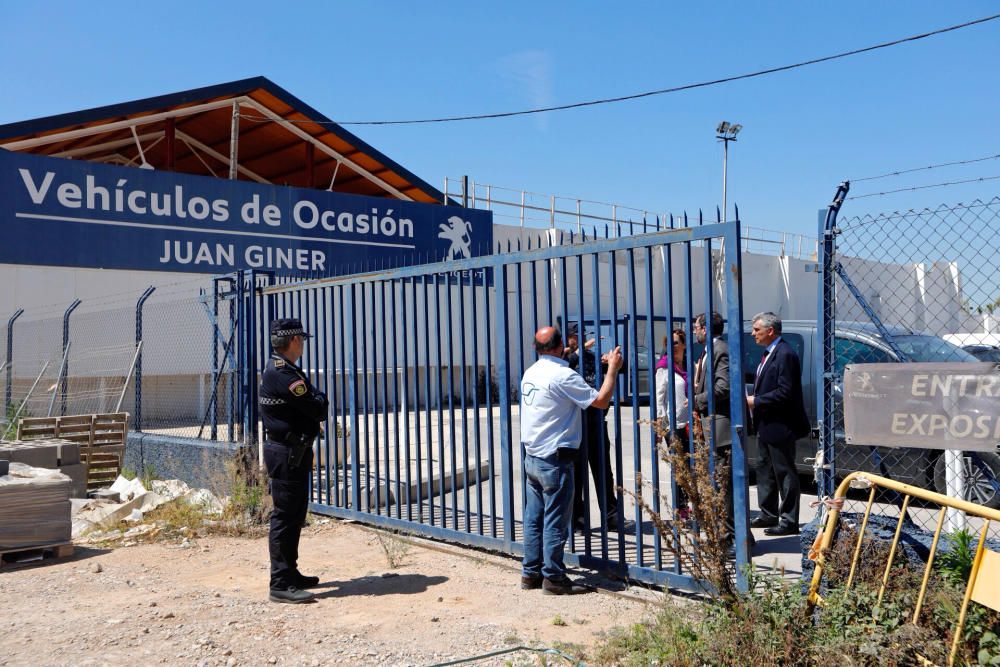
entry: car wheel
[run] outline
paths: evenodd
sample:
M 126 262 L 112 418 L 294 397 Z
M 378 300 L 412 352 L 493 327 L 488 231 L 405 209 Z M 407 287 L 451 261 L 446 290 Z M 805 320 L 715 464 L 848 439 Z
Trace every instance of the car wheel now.
M 989 477 L 986 473 L 973 463 L 969 452 L 963 452 L 963 468 L 965 477 L 964 500 L 996 509 L 1000 508 L 1000 495 L 993 486 Z M 947 494 L 945 456 L 943 452 L 937 459 L 934 466 L 934 488 L 938 493 Z M 993 480 L 1000 480 L 1000 455 L 986 452 L 979 452 L 978 454 L 987 470 L 991 471 Z

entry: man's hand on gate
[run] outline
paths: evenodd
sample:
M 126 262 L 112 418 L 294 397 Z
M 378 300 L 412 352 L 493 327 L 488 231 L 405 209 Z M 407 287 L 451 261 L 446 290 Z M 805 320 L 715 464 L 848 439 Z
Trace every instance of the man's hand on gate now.
M 620 346 L 619 346 L 610 351 L 607 355 L 608 372 L 614 374 L 622 367 L 623 363 Z

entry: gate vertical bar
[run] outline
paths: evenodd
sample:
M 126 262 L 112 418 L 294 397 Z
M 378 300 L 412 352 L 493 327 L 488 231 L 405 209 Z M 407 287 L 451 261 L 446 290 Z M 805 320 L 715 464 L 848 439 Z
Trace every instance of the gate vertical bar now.
M 377 331 L 378 327 L 371 326 L 372 340 L 372 397 L 371 414 L 366 413 L 366 457 L 368 448 L 367 437 L 367 429 L 371 428 L 371 447 L 373 463 L 372 472 L 368 472 L 368 479 L 373 485 L 376 509 L 376 514 L 381 514 L 383 502 L 388 510 L 388 499 L 382 495 L 380 462 L 381 458 L 379 435 L 379 380 L 378 375 L 380 364 Z M 369 307 L 373 323 L 376 319 L 376 287 L 381 284 L 374 281 L 368 284 L 369 289 Z M 366 327 L 365 334 L 367 338 L 368 328 Z
M 419 359 L 420 355 L 420 340 L 419 319 L 417 301 L 416 278 L 410 278 L 409 283 L 409 300 L 413 308 L 413 330 L 412 334 L 413 346 L 413 383 L 412 406 L 414 425 L 414 443 L 415 447 L 414 458 L 417 463 L 414 467 L 417 511 L 417 520 L 422 523 L 424 514 L 423 500 L 422 471 L 421 465 L 423 452 L 421 437 L 422 438 L 420 418 L 421 414 L 420 405 Z M 406 349 L 404 341 L 404 367 L 407 379 L 406 387 L 408 391 L 410 373 L 405 355 Z M 404 325 L 404 334 L 408 340 L 411 334 Z M 412 404 L 407 400 L 408 408 Z
M 451 494 L 452 528 L 458 531 L 458 512 L 457 463 L 456 438 L 454 403 L 454 324 L 452 300 L 452 279 L 450 274 L 446 274 L 444 279 L 445 287 L 447 324 L 445 329 L 448 359 L 448 414 L 449 418 L 450 466 L 451 479 L 450 480 Z
M 347 357 L 345 367 L 340 371 L 345 376 L 350 369 L 350 374 L 347 386 L 347 399 L 349 406 L 351 424 L 349 438 L 351 450 L 351 485 L 352 489 L 351 502 L 352 509 L 360 510 L 360 450 L 358 438 L 359 428 L 356 379 L 357 351 L 357 336 L 353 335 L 357 330 L 355 326 L 354 284 L 347 286 L 346 295 L 342 295 L 342 300 L 346 302 L 346 309 L 347 329 L 353 334 L 349 336 L 349 344 L 345 345 Z
M 402 399 L 403 443 L 405 459 L 405 491 L 407 520 L 413 521 L 412 512 L 413 500 L 411 496 L 412 482 L 409 420 L 410 408 L 409 390 L 408 347 L 411 338 L 409 334 L 407 312 L 408 304 L 406 287 L 408 282 L 405 278 L 398 282 L 401 305 L 400 322 L 398 334 L 402 344 L 402 363 L 401 367 L 402 391 Z
M 395 483 L 396 517 L 402 519 L 402 483 L 400 430 L 399 379 L 400 370 L 398 363 L 399 321 L 399 313 L 396 302 L 396 281 L 389 279 L 386 283 L 389 291 L 389 308 L 391 319 L 391 354 L 393 409 L 393 440 Z M 409 473 L 407 469 L 407 477 Z
M 493 378 L 491 329 L 496 322 L 495 314 L 491 319 L 490 295 L 491 291 L 487 280 L 488 270 L 482 269 L 482 277 L 484 292 L 485 340 L 486 407 L 488 418 L 487 440 L 489 475 L 489 495 L 491 526 L 490 536 L 495 538 L 497 529 L 496 504 L 496 482 L 494 452 L 493 410 L 492 390 Z
M 514 547 L 514 519 L 512 447 L 510 391 L 510 377 L 508 363 L 510 346 L 509 341 L 508 307 L 507 294 L 506 265 L 500 264 L 493 268 L 496 297 L 497 327 L 497 369 L 499 385 L 500 415 L 500 442 L 504 547 L 509 551 Z
M 391 469 L 389 453 L 389 440 L 388 393 L 388 348 L 386 334 L 387 328 L 384 324 L 386 320 L 386 281 L 379 282 L 380 309 L 381 317 L 379 321 L 383 324 L 381 332 L 382 386 L 382 399 L 381 404 L 383 435 L 383 450 L 385 470 L 386 498 L 386 515 L 391 516 L 392 508 L 388 500 L 390 493 Z
M 440 522 L 440 527 L 446 527 L 447 507 L 444 482 L 445 478 L 444 435 L 443 412 L 444 408 L 443 401 L 443 384 L 442 373 L 443 369 L 442 342 L 442 336 L 435 336 L 436 344 L 435 351 L 436 355 L 437 423 L 438 455 L 438 494 L 441 517 Z M 435 273 L 432 277 L 433 290 L 435 299 L 435 325 L 440 331 L 441 315 L 441 298 L 439 282 L 439 274 Z
M 333 338 L 331 330 L 331 319 L 323 314 L 331 312 L 328 302 L 332 291 L 328 286 L 319 290 L 319 307 L 317 311 L 317 321 L 322 325 L 322 357 L 324 373 L 323 393 L 329 397 L 336 379 L 336 349 L 331 349 Z M 339 477 L 337 467 L 332 464 L 331 454 L 337 450 L 340 436 L 338 423 L 328 410 L 327 414 L 324 459 L 325 484 L 323 491 L 326 504 L 337 505 L 340 493 L 334 493 L 336 487 L 333 476 Z M 345 431 L 350 422 L 345 421 Z M 321 335 L 317 330 L 316 335 Z
M 673 354 L 674 304 L 673 298 L 672 245 L 667 244 L 660 247 L 663 260 L 663 282 L 666 316 L 666 335 L 669 345 L 664 353 L 669 355 L 667 363 L 668 370 L 667 385 L 667 430 L 665 446 L 669 447 L 674 432 L 682 426 L 676 422 L 677 409 L 677 402 L 681 397 L 676 396 L 675 387 L 676 371 L 674 367 Z M 670 481 L 671 517 L 676 519 L 677 513 L 679 496 L 675 476 L 671 470 Z M 675 553 L 680 547 L 680 533 L 674 526 L 672 537 Z M 681 574 L 682 568 L 680 559 L 675 557 L 673 561 L 673 570 L 675 574 Z M 685 339 L 687 343 L 687 349 L 693 349 L 693 341 Z M 673 230 L 674 222 L 672 214 L 669 220 L 669 227 Z M 686 351 L 685 358 L 691 357 Z
M 375 406 L 369 406 L 369 389 L 368 372 L 369 368 L 368 341 L 369 330 L 368 323 L 368 301 L 367 296 L 371 283 L 360 283 L 359 288 L 360 324 L 361 352 L 361 387 L 362 395 L 361 408 L 364 419 L 364 466 L 367 486 L 371 477 L 371 459 L 369 443 L 371 436 L 370 421 L 369 417 Z M 376 507 L 376 514 L 380 493 L 377 483 L 366 495 L 365 502 L 367 511 L 371 513 L 373 500 Z M 353 466 L 358 467 L 362 464 L 360 459 L 355 459 Z M 374 380 L 374 361 L 372 367 Z
M 427 459 L 427 481 L 428 519 L 431 525 L 435 525 L 435 503 L 433 489 L 433 435 L 431 405 L 431 393 L 432 387 L 430 379 L 431 368 L 430 345 L 430 309 L 429 294 L 426 275 L 422 275 L 421 280 L 423 299 L 423 313 L 424 331 L 423 344 L 425 369 L 424 374 L 425 428 Z
M 652 268 L 653 258 L 653 251 L 652 247 L 645 247 L 645 274 L 647 310 L 646 331 L 647 366 L 646 370 L 647 376 L 650 427 L 649 427 L 651 466 L 651 481 L 653 489 L 652 500 L 652 508 L 656 514 L 660 515 L 660 500 L 661 494 L 659 470 L 659 461 L 656 445 L 656 433 L 653 422 L 656 418 L 655 353 L 654 326 L 654 301 Z M 654 526 L 654 565 L 657 570 L 662 569 L 662 536 L 659 530 Z M 637 374 L 640 369 L 636 368 Z
M 629 314 L 628 318 L 629 330 L 626 334 L 626 339 L 629 344 L 629 376 L 631 380 L 629 390 L 631 398 L 633 433 L 633 471 L 635 479 L 640 478 L 642 471 L 641 440 L 639 425 L 638 387 L 637 297 L 635 279 L 635 256 L 633 248 L 628 248 L 627 253 L 628 260 L 627 285 L 627 294 L 629 302 Z M 635 531 L 636 537 L 636 562 L 639 567 L 644 567 L 644 537 L 641 527 L 638 505 Z M 634 483 L 632 492 L 640 496 L 643 490 L 639 484 Z M 616 236 L 620 236 L 619 230 L 616 229 Z
M 617 258 L 616 253 L 613 249 L 609 254 L 611 316 L 611 330 L 613 340 L 609 347 L 613 349 L 621 344 L 618 332 L 619 318 L 618 295 Z M 621 389 L 617 384 L 613 396 L 613 410 L 615 426 L 616 474 L 619 484 L 623 486 L 623 473 L 624 469 L 622 447 Z M 618 530 L 618 556 L 619 562 L 626 563 L 625 538 L 624 533 Z M 635 519 L 637 529 L 641 531 L 641 510 L 636 506 Z M 624 516 L 623 494 L 619 492 L 618 497 L 620 517 Z
M 525 265 L 518 263 L 513 265 L 515 270 L 516 326 L 515 330 L 518 342 L 517 382 L 520 390 L 520 381 L 524 374 L 525 366 L 524 339 L 525 341 L 524 326 L 523 297 L 522 284 L 522 271 Z M 527 486 L 526 471 L 524 463 L 526 453 L 523 443 L 519 442 L 518 450 L 521 462 L 521 501 L 519 505 L 523 513 L 526 502 L 526 492 Z M 551 279 L 548 283 L 550 288 L 550 302 L 551 300 Z M 518 251 L 520 251 L 520 240 L 518 240 Z
M 475 271 L 468 271 L 468 287 L 471 297 L 471 312 L 472 334 L 471 338 L 472 350 L 473 387 L 472 394 L 474 417 L 472 421 L 473 434 L 475 479 L 477 527 L 478 534 L 483 534 L 483 505 L 481 475 L 481 453 L 479 395 L 478 391 L 479 359 L 478 341 L 479 335 L 479 326 L 477 296 L 477 288 L 475 280 Z M 486 392 L 489 392 L 488 379 L 484 381 Z
M 469 492 L 469 448 L 467 398 L 467 369 L 466 342 L 467 336 L 465 300 L 466 296 L 462 279 L 462 272 L 455 272 L 455 279 L 459 302 L 459 319 L 460 333 L 459 337 L 460 353 L 460 398 L 462 443 L 463 493 L 465 520 L 465 532 L 471 532 L 471 512 Z M 456 465 L 455 475 L 458 471 Z
M 743 320 L 742 277 L 739 208 L 735 207 L 735 220 L 726 224 L 725 238 L 722 249 L 725 270 L 727 319 L 729 323 L 727 335 L 730 361 L 730 422 L 732 433 L 731 471 L 733 490 L 733 509 L 734 517 L 737 585 L 740 591 L 747 591 L 749 584 L 747 575 L 750 564 L 750 543 L 748 473 L 744 444 L 745 393 L 743 387 L 743 345 L 742 324 Z

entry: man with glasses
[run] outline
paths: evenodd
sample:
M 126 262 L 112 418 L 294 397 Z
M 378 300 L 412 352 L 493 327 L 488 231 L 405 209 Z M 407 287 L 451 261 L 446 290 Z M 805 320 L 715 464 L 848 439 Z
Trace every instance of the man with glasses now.
M 726 466 L 729 471 L 725 477 L 724 486 L 726 514 L 725 521 L 730 542 L 735 535 L 731 462 L 732 445 L 730 395 L 729 348 L 723 333 L 725 324 L 721 315 L 713 311 L 708 317 L 704 312 L 695 318 L 693 332 L 698 343 L 705 345 L 710 332 L 712 339 L 712 377 L 708 378 L 707 345 L 695 368 L 694 391 L 694 413 L 700 422 L 706 446 L 711 441 L 714 447 L 716 464 Z M 711 392 L 713 412 L 709 412 L 709 393 Z
M 318 585 L 319 577 L 302 575 L 297 568 L 299 538 L 307 513 L 313 457 L 312 445 L 328 415 L 329 403 L 326 396 L 313 387 L 303 371 L 297 364 L 303 353 L 305 341 L 309 336 L 298 319 L 276 319 L 270 325 L 272 354 L 262 375 L 259 396 L 261 417 L 265 431 L 263 453 L 273 503 L 268 540 L 270 559 L 270 601 L 295 604 L 314 601 L 315 596 L 304 589 Z

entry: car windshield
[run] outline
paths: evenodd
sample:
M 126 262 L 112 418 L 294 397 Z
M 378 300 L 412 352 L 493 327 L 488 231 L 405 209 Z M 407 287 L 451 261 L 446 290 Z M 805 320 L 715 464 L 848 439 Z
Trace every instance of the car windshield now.
M 938 337 L 925 335 L 906 335 L 893 337 L 895 342 L 910 361 L 915 362 L 974 362 L 978 361 L 974 356 L 954 345 Z

